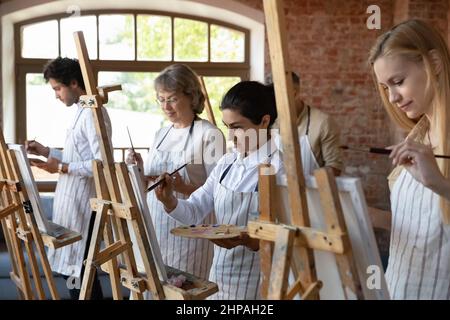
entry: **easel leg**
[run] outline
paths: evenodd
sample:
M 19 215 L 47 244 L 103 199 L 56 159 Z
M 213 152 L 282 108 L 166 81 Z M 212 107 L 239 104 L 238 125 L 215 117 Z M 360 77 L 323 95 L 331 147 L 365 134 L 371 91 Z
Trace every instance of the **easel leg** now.
M 101 241 L 102 240 L 101 233 L 105 226 L 106 221 L 107 217 L 108 207 L 109 206 L 103 205 L 101 209 L 97 214 L 95 220 L 94 227 L 91 240 L 89 246 L 89 250 L 88 257 L 86 261 L 85 269 L 82 284 L 79 300 L 84 300 L 91 298 L 92 289 L 94 278 L 96 271 L 96 266 L 93 265 L 93 260 L 95 256 L 99 254 Z
M 31 230 L 34 240 L 36 248 L 38 251 L 39 256 L 42 266 L 43 270 L 50 292 L 51 296 L 53 300 L 59 300 L 60 298 L 56 288 L 55 282 L 52 273 L 50 265 L 48 259 L 47 254 L 45 251 L 44 244 L 39 230 L 36 222 L 33 215 L 27 213 L 27 217 L 29 221 L 29 225 L 31 226 Z
M 30 278 L 27 267 L 25 261 L 22 245 L 20 240 L 17 235 L 13 230 L 17 230 L 16 213 L 11 216 L 7 218 L 8 230 L 9 235 L 12 240 L 14 254 L 17 260 L 16 261 L 18 268 L 18 274 L 20 282 L 20 286 L 24 295 L 26 300 L 33 300 L 34 296 L 32 291 Z M 14 278 L 13 280 L 16 284 L 18 279 Z
M 3 234 L 5 238 L 5 241 L 9 255 L 14 275 L 18 275 L 18 268 L 17 263 L 12 250 L 14 250 L 13 247 L 11 238 L 5 220 L 1 221 L 2 226 Z M 18 287 L 16 287 L 19 297 L 21 300 L 25 299 L 25 296 L 22 290 Z
M 274 299 L 279 300 L 283 299 L 286 293 L 288 280 L 290 263 L 293 241 L 294 241 L 295 231 L 287 229 L 281 229 L 277 235 L 277 239 L 275 243 L 274 253 L 273 257 L 272 270 L 276 270 L 272 275 L 269 290 L 268 299 Z
M 109 275 L 110 277 L 113 296 L 113 300 L 122 300 L 123 298 L 121 290 L 120 274 L 120 270 L 119 270 L 117 258 L 115 257 L 108 262 Z M 107 221 L 105 225 L 104 236 L 105 245 L 108 246 L 112 244 L 114 239 L 112 230 L 113 216 L 108 216 Z

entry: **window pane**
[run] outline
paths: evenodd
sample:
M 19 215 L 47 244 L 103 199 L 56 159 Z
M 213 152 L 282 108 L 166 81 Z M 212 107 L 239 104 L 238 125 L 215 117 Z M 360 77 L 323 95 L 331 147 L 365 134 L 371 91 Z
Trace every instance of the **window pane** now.
M 245 34 L 242 32 L 219 26 L 215 25 L 211 25 L 211 62 L 244 62 L 245 57 L 244 52 L 245 54 Z
M 134 60 L 135 57 L 134 52 L 134 19 L 133 15 L 99 15 L 99 31 L 100 53 L 100 59 L 109 60 Z
M 74 116 L 76 111 L 75 107 L 68 108 L 58 100 L 55 99 L 55 94 L 52 88 L 45 81 L 41 73 L 35 74 L 26 74 L 26 112 L 27 140 L 35 140 L 47 146 L 54 147 L 63 147 L 65 141 L 67 129 Z M 41 179 L 46 180 L 57 179 L 57 174 L 50 174 L 34 167 L 32 169 L 37 180 Z
M 135 148 L 150 147 L 156 132 L 162 125 L 165 119 L 160 108 L 156 104 L 156 95 L 153 87 L 153 83 L 158 73 L 133 72 L 99 72 L 99 85 L 103 85 L 122 84 L 123 91 L 116 91 L 109 94 L 109 100 L 105 107 L 107 107 L 112 124 L 113 130 L 112 138 L 114 147 L 123 147 L 130 148 L 130 143 L 126 127 L 128 126 L 132 139 Z
M 73 17 L 61 19 L 60 23 L 61 33 L 61 56 L 65 57 L 64 56 L 72 58 L 78 58 L 74 38 L 73 33 L 77 31 L 82 31 L 86 42 L 90 59 L 97 59 L 97 33 L 96 16 L 84 16 L 82 17 Z
M 174 22 L 175 34 L 174 32 L 175 60 L 178 61 L 208 61 L 208 27 L 207 23 L 199 22 L 194 20 L 175 18 Z
M 42 58 L 49 59 L 58 57 L 58 24 L 56 20 L 51 20 L 49 21 L 33 24 L 22 27 L 22 57 L 27 58 Z
M 137 15 L 137 42 L 138 48 L 137 52 L 138 56 L 138 60 L 146 60 L 169 61 L 172 59 L 171 54 L 171 18 L 167 17 L 147 15 Z
M 226 137 L 228 132 L 226 128 L 223 124 L 221 119 L 222 119 L 221 113 L 219 109 L 219 106 L 223 97 L 228 90 L 237 83 L 241 81 L 240 77 L 206 77 L 205 75 L 204 79 L 206 88 L 210 101 L 216 121 L 216 125 L 222 130 Z M 201 118 L 207 119 L 206 111 L 204 111 Z

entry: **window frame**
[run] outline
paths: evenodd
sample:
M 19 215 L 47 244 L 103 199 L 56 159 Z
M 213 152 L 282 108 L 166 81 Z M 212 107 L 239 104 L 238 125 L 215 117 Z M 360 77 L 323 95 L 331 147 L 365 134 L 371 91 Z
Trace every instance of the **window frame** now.
M 159 72 L 173 63 L 183 63 L 190 66 L 201 76 L 229 76 L 239 77 L 243 80 L 248 80 L 250 73 L 250 30 L 215 19 L 206 18 L 199 16 L 152 10 L 139 10 L 109 9 L 107 10 L 90 10 L 82 11 L 80 16 L 96 16 L 97 32 L 97 58 L 90 60 L 94 75 L 98 80 L 98 73 L 105 71 L 128 72 Z M 27 129 L 26 100 L 26 73 L 42 73 L 42 69 L 49 59 L 23 58 L 21 54 L 22 45 L 21 28 L 27 25 L 56 19 L 58 23 L 58 55 L 61 55 L 60 19 L 71 17 L 66 13 L 59 13 L 30 19 L 14 24 L 14 39 L 16 84 L 16 111 L 15 120 L 17 141 L 25 141 Z M 100 54 L 99 37 L 99 15 L 105 14 L 132 14 L 134 18 L 134 60 L 98 60 Z M 150 15 L 170 17 L 172 25 L 171 35 L 172 61 L 137 61 L 137 15 Z M 190 19 L 208 24 L 208 62 L 174 61 L 174 18 Z M 244 33 L 244 62 L 211 62 L 211 45 L 210 36 L 211 24 L 217 25 Z

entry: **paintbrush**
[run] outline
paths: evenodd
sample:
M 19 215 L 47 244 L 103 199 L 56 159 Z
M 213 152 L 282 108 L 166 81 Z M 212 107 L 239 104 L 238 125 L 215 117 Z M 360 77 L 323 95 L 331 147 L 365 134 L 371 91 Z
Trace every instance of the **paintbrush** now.
M 166 180 L 163 179 L 159 180 L 159 181 L 155 183 L 146 190 L 145 192 L 149 192 L 156 188 L 159 185 L 164 181 Z M 180 167 L 168 175 L 171 176 L 186 166 L 189 163 L 186 163 Z
M 363 152 L 373 153 L 378 154 L 382 154 L 389 155 L 392 151 L 392 150 L 381 148 L 368 148 L 366 147 L 356 148 L 345 146 L 340 146 L 341 149 L 346 150 L 356 151 Z M 439 158 L 450 159 L 450 156 L 446 155 L 435 155 L 434 154 L 435 158 Z
M 134 154 L 135 152 L 135 151 L 131 137 L 128 127 L 127 125 L 126 129 L 127 127 L 127 131 L 129 138 L 130 142 L 132 151 L 133 151 Z

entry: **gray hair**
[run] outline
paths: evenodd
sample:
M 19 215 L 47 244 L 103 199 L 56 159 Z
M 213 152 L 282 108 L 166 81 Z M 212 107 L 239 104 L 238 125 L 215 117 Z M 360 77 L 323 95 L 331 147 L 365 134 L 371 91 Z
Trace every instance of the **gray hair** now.
M 165 68 L 154 81 L 154 86 L 155 90 L 162 89 L 168 91 L 180 92 L 190 97 L 191 99 L 191 107 L 195 114 L 202 114 L 204 107 L 205 97 L 202 91 L 200 82 L 196 73 L 188 66 L 184 64 L 174 64 Z

